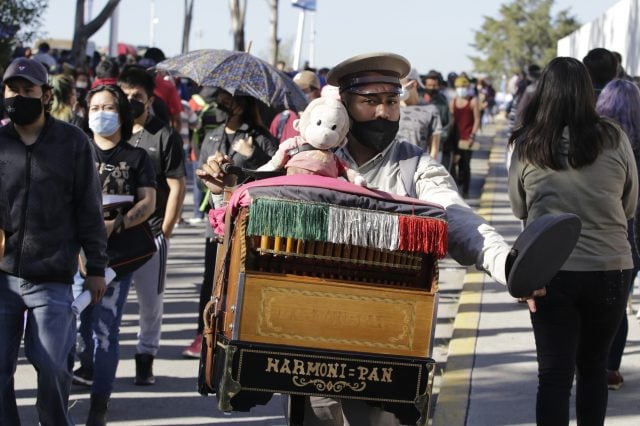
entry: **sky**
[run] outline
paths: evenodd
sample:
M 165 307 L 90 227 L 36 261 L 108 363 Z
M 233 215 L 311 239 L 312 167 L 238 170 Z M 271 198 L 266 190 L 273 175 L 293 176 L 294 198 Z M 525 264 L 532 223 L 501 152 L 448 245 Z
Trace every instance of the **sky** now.
M 450 71 L 472 71 L 469 56 L 476 54 L 471 46 L 475 31 L 481 28 L 485 16 L 499 17 L 499 6 L 512 0 L 317 0 L 317 11 L 306 13 L 300 64 L 308 60 L 313 67 L 330 67 L 354 55 L 378 51 L 388 51 L 404 55 L 421 74 L 433 68 L 446 73 Z M 182 36 L 184 0 L 122 0 L 119 7 L 118 40 L 133 45 L 148 46 L 153 41 L 169 57 L 180 53 Z M 231 49 L 233 45 L 228 0 L 195 0 L 190 49 L 215 48 Z M 247 0 L 245 42 L 251 41 L 251 53 L 264 59 L 269 59 L 270 33 L 268 0 Z M 76 0 L 49 0 L 49 6 L 42 19 L 43 23 L 42 31 L 50 38 L 72 39 Z M 581 24 L 592 21 L 601 15 L 618 0 L 555 0 L 553 14 L 568 8 Z M 290 0 L 280 0 L 278 33 L 284 51 L 290 51 L 289 67 L 292 62 L 300 9 L 292 6 Z M 107 24 L 91 38 L 98 47 L 107 45 L 110 37 Z M 106 0 L 93 0 L 93 16 L 98 14 Z M 315 29 L 315 42 L 312 50 L 310 41 L 311 29 Z M 156 23 L 151 27 L 152 3 Z

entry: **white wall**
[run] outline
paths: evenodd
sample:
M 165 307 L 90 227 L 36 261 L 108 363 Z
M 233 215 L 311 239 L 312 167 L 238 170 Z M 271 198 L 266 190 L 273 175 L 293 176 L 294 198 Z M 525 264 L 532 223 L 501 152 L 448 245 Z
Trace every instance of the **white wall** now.
M 603 47 L 610 50 L 619 52 L 623 58 L 623 65 L 627 73 L 633 76 L 640 76 L 640 0 L 620 0 L 606 11 L 602 16 L 591 22 L 584 25 L 573 33 L 559 40 L 557 46 L 557 55 L 573 57 L 582 60 L 589 50 L 598 47 Z

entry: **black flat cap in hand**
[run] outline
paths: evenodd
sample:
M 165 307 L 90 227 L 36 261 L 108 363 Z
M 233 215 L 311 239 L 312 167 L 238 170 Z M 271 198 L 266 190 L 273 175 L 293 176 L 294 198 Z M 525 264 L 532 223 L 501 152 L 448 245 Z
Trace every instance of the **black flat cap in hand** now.
M 544 287 L 558 271 L 566 261 L 576 245 L 580 234 L 581 224 L 579 217 L 573 214 L 566 213 L 557 215 L 548 214 L 541 216 L 527 225 L 523 232 L 518 236 L 508 257 L 506 265 L 506 271 L 508 291 L 513 297 L 520 298 L 529 296 L 534 290 Z

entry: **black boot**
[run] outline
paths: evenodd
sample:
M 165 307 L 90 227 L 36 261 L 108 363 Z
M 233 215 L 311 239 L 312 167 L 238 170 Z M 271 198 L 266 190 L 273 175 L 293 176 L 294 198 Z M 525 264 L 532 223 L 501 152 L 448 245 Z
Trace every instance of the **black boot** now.
M 135 354 L 136 370 L 136 375 L 134 383 L 136 385 L 151 385 L 155 384 L 155 378 L 152 371 L 154 356 L 149 354 Z
M 85 426 L 107 426 L 106 418 L 107 412 L 108 407 L 109 397 L 95 394 L 91 394 L 90 408 L 87 421 Z

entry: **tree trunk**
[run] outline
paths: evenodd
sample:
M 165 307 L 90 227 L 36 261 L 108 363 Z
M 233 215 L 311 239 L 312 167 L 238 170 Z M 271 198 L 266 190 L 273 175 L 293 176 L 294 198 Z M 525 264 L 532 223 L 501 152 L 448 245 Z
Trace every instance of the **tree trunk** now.
M 86 62 L 86 48 L 88 39 L 100 29 L 111 15 L 114 10 L 118 5 L 121 0 L 109 0 L 98 15 L 91 21 L 85 25 L 84 20 L 85 0 L 76 0 L 76 6 L 75 25 L 74 36 L 72 46 L 72 56 L 75 60 L 75 66 L 83 66 Z
M 185 10 L 183 31 L 182 40 L 182 44 L 181 53 L 187 53 L 189 50 L 189 43 L 190 35 L 193 13 L 194 0 L 185 0 Z
M 233 49 L 237 51 L 245 51 L 244 29 L 246 5 L 246 0 L 229 0 L 230 4 L 231 24 L 234 41 Z
M 278 12 L 279 0 L 268 0 L 270 7 L 271 14 L 270 15 L 271 37 L 271 63 L 275 66 L 278 60 L 279 47 L 278 30 Z

